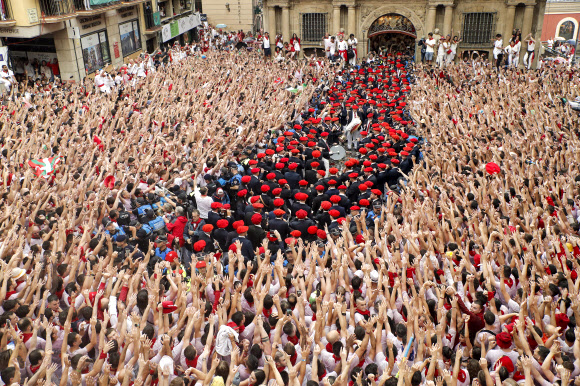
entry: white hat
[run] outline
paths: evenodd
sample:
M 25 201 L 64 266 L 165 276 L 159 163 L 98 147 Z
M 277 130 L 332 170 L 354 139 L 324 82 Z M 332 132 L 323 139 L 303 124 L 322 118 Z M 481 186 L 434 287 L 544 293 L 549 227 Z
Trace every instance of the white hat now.
M 374 270 L 370 272 L 370 277 L 371 281 L 375 283 L 378 282 L 379 276 L 378 272 L 375 270 Z
M 11 274 L 13 275 L 11 275 L 13 279 L 17 280 L 23 276 L 24 276 L 26 272 L 24 269 L 20 268 L 13 268 Z
M 354 272 L 354 275 L 360 278 L 361 279 L 363 279 L 364 275 L 364 273 L 360 270 L 358 270 Z

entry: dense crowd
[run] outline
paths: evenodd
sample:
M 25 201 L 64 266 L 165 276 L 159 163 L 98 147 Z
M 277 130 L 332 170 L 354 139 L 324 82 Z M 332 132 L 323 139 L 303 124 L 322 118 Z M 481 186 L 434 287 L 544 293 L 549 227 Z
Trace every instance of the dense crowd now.
M 569 384 L 580 380 L 579 296 L 580 146 L 577 114 L 562 101 L 578 96 L 578 70 L 548 65 L 539 71 L 514 69 L 496 73 L 492 63 L 476 59 L 437 69 L 413 63 L 408 55 L 371 56 L 367 61 L 342 68 L 324 59 L 265 61 L 258 52 L 176 49 L 166 62 L 148 67 L 146 76 L 127 74 L 104 93 L 99 79 L 76 84 L 55 84 L 41 93 L 13 89 L 0 114 L 1 173 L 0 188 L 0 379 L 6 385 L 239 385 L 348 386 Z M 344 159 L 335 160 L 338 144 L 349 149 Z

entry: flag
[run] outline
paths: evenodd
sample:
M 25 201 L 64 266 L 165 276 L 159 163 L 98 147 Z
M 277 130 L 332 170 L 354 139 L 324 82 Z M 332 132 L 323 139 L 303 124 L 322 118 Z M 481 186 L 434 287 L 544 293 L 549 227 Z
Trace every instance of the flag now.
M 61 162 L 61 156 L 57 156 L 55 157 L 46 158 L 37 160 L 33 159 L 28 161 L 29 166 L 35 169 L 36 176 L 41 176 L 47 179 L 49 175 L 54 173 L 55 167 L 56 169 L 57 164 Z

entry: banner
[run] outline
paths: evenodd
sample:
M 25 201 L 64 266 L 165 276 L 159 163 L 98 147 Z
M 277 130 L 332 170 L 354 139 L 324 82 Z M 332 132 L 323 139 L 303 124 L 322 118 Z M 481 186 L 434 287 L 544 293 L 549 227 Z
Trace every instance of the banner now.
M 162 33 L 162 41 L 165 42 L 171 39 L 171 32 L 170 25 L 168 24 L 164 24 L 166 25 L 163 25 L 161 33 Z
M 154 13 L 153 14 L 153 18 L 154 24 L 155 26 L 159 26 L 161 23 L 161 19 L 160 12 L 156 12 Z
M 172 38 L 179 35 L 179 26 L 178 21 L 175 21 L 170 23 L 170 28 L 171 36 Z
M 107 4 L 113 2 L 118 1 L 116 0 L 90 0 L 90 4 L 91 6 Z

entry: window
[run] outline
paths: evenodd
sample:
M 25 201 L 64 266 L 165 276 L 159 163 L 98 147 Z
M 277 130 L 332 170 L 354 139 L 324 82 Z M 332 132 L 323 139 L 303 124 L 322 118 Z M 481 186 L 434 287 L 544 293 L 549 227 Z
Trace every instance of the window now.
M 466 45 L 491 45 L 493 37 L 495 34 L 495 13 L 464 13 L 463 26 L 463 43 Z
M 307 42 L 320 42 L 323 38 L 327 30 L 327 13 L 306 13 L 301 15 L 301 20 L 302 24 L 301 28 L 302 34 L 302 41 Z
M 566 18 L 561 20 L 558 25 L 556 31 L 556 36 L 562 38 L 566 40 L 571 40 L 569 39 L 575 40 L 576 36 L 577 24 L 575 19 L 571 18 Z
M 125 23 L 120 24 L 119 27 L 123 56 L 126 56 L 135 52 L 141 50 L 141 37 L 137 20 L 133 20 Z
M 105 64 L 110 63 L 110 56 L 108 44 L 107 34 L 105 30 L 86 35 L 81 37 L 81 45 L 85 67 L 87 74 L 93 73 L 100 68 L 102 68 Z

